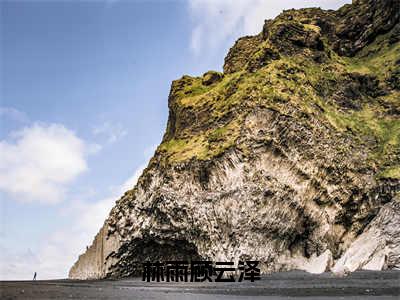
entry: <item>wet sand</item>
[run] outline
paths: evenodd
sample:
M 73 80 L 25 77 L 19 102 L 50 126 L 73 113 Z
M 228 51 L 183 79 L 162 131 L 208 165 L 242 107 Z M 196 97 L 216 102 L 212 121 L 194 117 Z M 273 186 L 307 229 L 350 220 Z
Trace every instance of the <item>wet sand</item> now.
M 359 271 L 342 278 L 336 277 L 329 273 L 314 275 L 299 271 L 278 273 L 262 277 L 262 279 L 253 283 L 249 281 L 229 283 L 190 283 L 144 282 L 139 278 L 135 278 L 119 280 L 104 280 L 82 281 L 73 280 L 19 281 L 0 281 L 0 299 L 171 299 L 273 299 L 380 299 L 400 299 L 400 271 L 383 271 L 379 272 L 367 271 Z

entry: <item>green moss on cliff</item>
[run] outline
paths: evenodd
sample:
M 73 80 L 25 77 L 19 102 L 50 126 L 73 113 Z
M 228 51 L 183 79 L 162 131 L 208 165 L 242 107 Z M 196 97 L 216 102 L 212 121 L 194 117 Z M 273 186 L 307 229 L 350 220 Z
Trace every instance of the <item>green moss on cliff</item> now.
M 400 43 L 389 44 L 388 39 L 391 33 L 387 33 L 387 34 L 380 36 L 370 45 L 358 53 L 355 57 L 349 58 L 340 58 L 346 65 L 348 72 L 357 72 L 363 74 L 371 74 L 378 77 L 379 79 L 384 80 L 388 77 L 390 70 L 398 67 L 397 61 L 400 59 Z
M 239 120 L 235 120 L 223 126 L 202 132 L 196 135 L 180 139 L 172 139 L 160 145 L 159 150 L 165 152 L 169 162 L 174 162 L 176 163 L 188 160 L 194 158 L 201 160 L 205 160 L 210 159 L 222 153 L 227 149 L 234 145 L 235 142 L 239 135 Z
M 400 43 L 391 44 L 387 42 L 390 33 L 380 36 L 371 44 L 353 57 L 339 56 L 332 48 L 327 37 L 322 37 L 323 45 L 315 44 L 308 45 L 308 40 L 296 35 L 296 30 L 308 32 L 312 41 L 318 42 L 322 29 L 314 24 L 301 24 L 294 20 L 292 28 L 284 22 L 277 21 L 269 35 L 278 34 L 288 35 L 296 47 L 290 55 L 276 52 L 278 48 L 268 39 L 262 41 L 260 36 L 245 39 L 238 44 L 239 48 L 249 44 L 252 48 L 246 64 L 241 59 L 238 63 L 241 71 L 231 72 L 237 67 L 228 64 L 230 72 L 220 76 L 210 84 L 205 78 L 185 76 L 174 83 L 172 94 L 175 113 L 190 117 L 193 123 L 187 122 L 179 125 L 179 130 L 160 146 L 160 150 L 165 152 L 169 162 L 180 162 L 194 158 L 203 160 L 213 158 L 236 144 L 246 115 L 254 109 L 270 108 L 282 115 L 290 116 L 293 120 L 309 127 L 316 126 L 306 118 L 316 118 L 325 126 L 350 139 L 352 143 L 364 146 L 369 159 L 380 169 L 382 177 L 397 176 L 399 167 L 400 125 L 398 114 L 389 112 L 400 108 L 399 91 L 387 83 L 394 69 L 398 68 L 396 63 L 400 58 Z
M 395 179 L 400 179 L 400 166 L 393 166 L 395 167 L 390 167 L 385 169 L 385 170 L 378 174 L 378 177 L 382 178 Z

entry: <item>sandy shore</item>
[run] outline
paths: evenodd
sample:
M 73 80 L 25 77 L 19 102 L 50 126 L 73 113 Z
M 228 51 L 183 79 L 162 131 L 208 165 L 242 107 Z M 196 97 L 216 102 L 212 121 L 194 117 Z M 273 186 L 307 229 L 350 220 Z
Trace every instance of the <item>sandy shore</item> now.
M 291 299 L 295 298 L 310 299 L 399 299 L 400 293 L 400 271 L 384 271 L 380 272 L 364 271 L 356 272 L 344 278 L 338 278 L 329 273 L 313 275 L 298 271 L 278 273 L 262 277 L 261 281 L 251 282 L 247 281 L 239 283 L 170 283 L 142 282 L 140 278 L 116 280 L 77 281 L 73 280 L 21 281 L 4 281 L 0 282 L 1 292 L 0 299 L 172 299 L 247 299 L 251 298 L 260 299 Z

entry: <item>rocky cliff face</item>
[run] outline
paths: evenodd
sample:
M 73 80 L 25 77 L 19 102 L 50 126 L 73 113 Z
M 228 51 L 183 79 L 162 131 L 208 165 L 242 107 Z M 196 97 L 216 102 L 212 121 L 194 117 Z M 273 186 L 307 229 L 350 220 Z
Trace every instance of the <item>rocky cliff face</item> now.
M 400 267 L 399 248 L 400 217 L 398 196 L 400 189 L 400 0 L 359 0 L 336 11 L 326 11 L 315 8 L 285 11 L 273 20 L 267 20 L 260 34 L 239 39 L 230 50 L 225 60 L 223 73 L 210 71 L 199 77 L 184 76 L 172 83 L 169 99 L 169 119 L 163 140 L 135 187 L 127 192 L 118 200 L 90 248 L 80 257 L 70 271 L 70 278 L 97 278 L 130 276 L 137 272 L 137 262 L 197 258 L 232 261 L 251 259 L 262 261 L 262 272 L 296 269 L 319 272 L 331 269 L 338 272 L 346 272 L 365 267 L 378 269 Z M 364 243 L 373 244 L 360 255 Z

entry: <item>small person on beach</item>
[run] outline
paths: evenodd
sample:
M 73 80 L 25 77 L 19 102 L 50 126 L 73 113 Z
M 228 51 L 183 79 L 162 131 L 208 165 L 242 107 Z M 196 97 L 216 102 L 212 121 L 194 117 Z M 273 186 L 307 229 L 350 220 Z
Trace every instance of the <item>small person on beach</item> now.
M 37 280 L 36 279 L 37 274 L 38 273 L 34 272 L 33 281 Z

